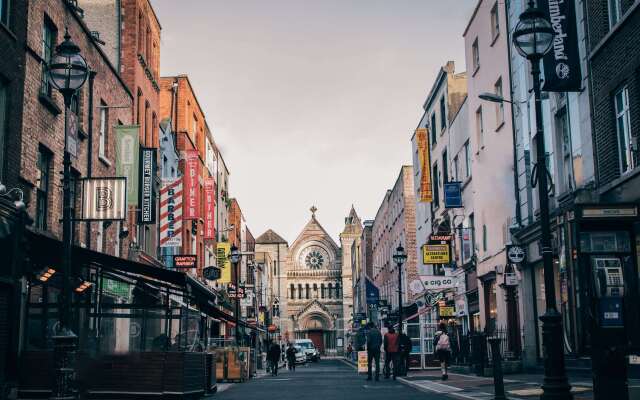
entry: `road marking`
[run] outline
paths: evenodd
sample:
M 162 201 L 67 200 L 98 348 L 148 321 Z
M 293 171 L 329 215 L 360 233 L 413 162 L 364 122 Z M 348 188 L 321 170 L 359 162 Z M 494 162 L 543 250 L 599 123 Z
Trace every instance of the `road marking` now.
M 491 399 L 495 396 L 493 394 L 484 392 L 470 392 L 465 394 L 459 393 L 450 393 L 451 396 L 453 396 L 468 400 L 490 399 Z
M 399 381 L 418 389 L 425 389 L 433 392 L 440 393 L 449 393 L 463 391 L 463 389 L 456 387 L 425 380 L 414 380 L 410 381 L 406 379 L 402 378 L 398 378 Z

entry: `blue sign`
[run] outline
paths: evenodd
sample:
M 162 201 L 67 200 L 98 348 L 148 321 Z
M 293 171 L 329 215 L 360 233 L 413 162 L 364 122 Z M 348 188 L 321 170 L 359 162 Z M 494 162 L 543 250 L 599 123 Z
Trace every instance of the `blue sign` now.
M 379 290 L 375 285 L 375 284 L 368 279 L 365 279 L 366 301 L 367 304 L 377 304 L 379 300 L 380 296 L 379 295 Z
M 462 203 L 461 182 L 448 182 L 444 184 L 444 198 L 445 208 L 461 208 L 463 207 Z

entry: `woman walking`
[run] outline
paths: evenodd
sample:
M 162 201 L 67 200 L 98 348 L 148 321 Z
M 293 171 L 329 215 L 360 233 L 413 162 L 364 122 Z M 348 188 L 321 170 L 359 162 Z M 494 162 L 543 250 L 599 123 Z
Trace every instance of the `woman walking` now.
M 442 379 L 443 381 L 448 379 L 448 371 L 447 369 L 450 361 L 451 353 L 451 348 L 450 339 L 447 333 L 447 327 L 445 322 L 440 322 L 438 329 L 434 337 L 434 347 L 436 355 L 440 361 L 442 373 Z

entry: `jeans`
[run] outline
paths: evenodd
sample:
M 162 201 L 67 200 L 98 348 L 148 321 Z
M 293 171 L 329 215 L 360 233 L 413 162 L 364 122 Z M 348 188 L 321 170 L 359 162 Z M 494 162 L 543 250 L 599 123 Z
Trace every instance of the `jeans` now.
M 368 378 L 372 378 L 372 363 L 375 359 L 375 371 L 376 379 L 380 378 L 379 377 L 380 365 L 380 351 L 378 350 L 369 350 L 367 354 L 367 366 L 368 366 L 367 370 Z
M 389 377 L 389 374 L 393 374 L 394 378 L 399 375 L 398 374 L 399 368 L 398 361 L 399 357 L 399 353 L 395 352 L 386 352 L 385 357 L 385 377 Z M 393 372 L 390 368 L 390 363 L 393 363 Z

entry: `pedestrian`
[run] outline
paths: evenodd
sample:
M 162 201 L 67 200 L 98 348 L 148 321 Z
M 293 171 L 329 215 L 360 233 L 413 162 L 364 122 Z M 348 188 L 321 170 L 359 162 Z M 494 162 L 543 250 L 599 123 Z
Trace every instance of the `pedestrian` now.
M 438 330 L 434 337 L 434 347 L 436 355 L 439 360 L 441 365 L 442 375 L 442 379 L 443 381 L 448 379 L 448 375 L 447 371 L 450 360 L 451 352 L 451 348 L 450 339 L 447 333 L 447 327 L 445 322 L 440 322 Z
M 373 322 L 369 322 L 368 327 L 368 332 L 366 336 L 367 356 L 367 381 L 372 381 L 372 362 L 376 361 L 375 362 L 375 381 L 379 381 L 380 357 L 380 348 L 382 344 L 382 336 L 380 331 Z
M 388 379 L 391 373 L 393 376 L 393 380 L 395 380 L 398 373 L 399 344 L 399 335 L 395 331 L 395 329 L 391 326 L 388 331 L 384 336 L 385 364 L 385 379 Z M 390 364 L 393 363 L 393 370 L 391 370 Z
M 290 344 L 289 342 L 286 352 L 286 357 L 288 365 L 288 369 L 291 371 L 295 371 L 296 361 L 296 350 L 291 342 Z
M 353 352 L 353 347 L 351 342 L 350 341 L 347 347 L 347 358 L 350 360 Z
M 282 343 L 281 348 L 281 352 L 282 362 L 285 362 L 286 354 L 286 350 L 285 345 L 286 344 Z
M 268 354 L 268 358 L 271 365 L 270 367 L 271 371 L 272 376 L 277 376 L 278 372 L 278 364 L 280 360 L 281 354 L 281 349 L 279 345 L 277 343 L 273 342 L 269 350 Z
M 400 371 L 399 372 L 399 376 L 407 376 L 409 369 L 409 358 L 412 348 L 412 344 L 410 339 L 406 333 L 401 332 L 399 336 L 400 355 L 399 366 Z

